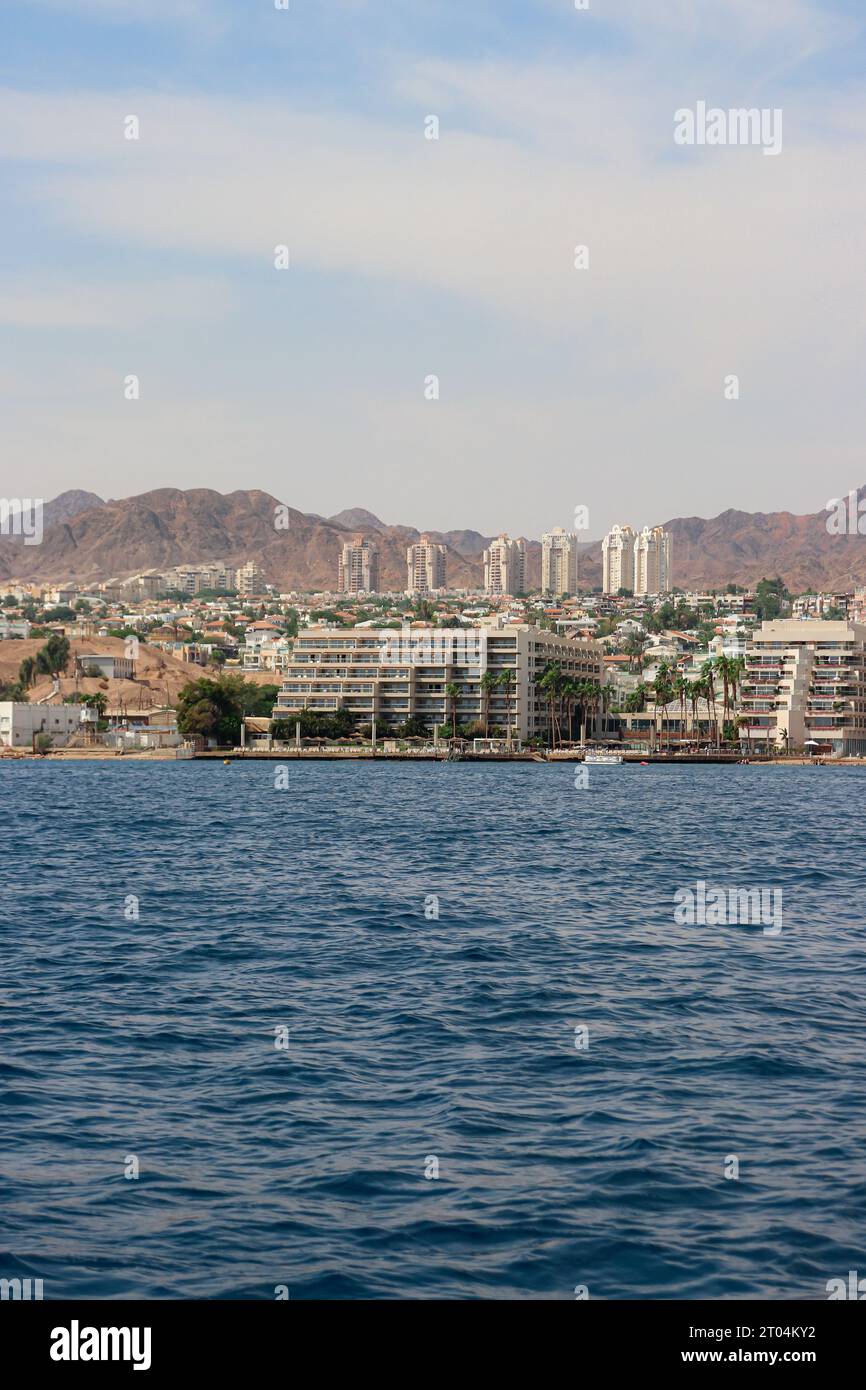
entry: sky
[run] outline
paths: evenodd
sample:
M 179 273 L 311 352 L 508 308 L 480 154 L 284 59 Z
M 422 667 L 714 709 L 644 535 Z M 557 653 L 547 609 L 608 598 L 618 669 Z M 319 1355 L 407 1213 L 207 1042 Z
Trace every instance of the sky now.
M 537 536 L 588 508 L 592 539 L 617 521 L 639 526 L 726 510 L 815 512 L 865 481 L 866 12 L 861 0 L 597 0 L 581 11 L 569 0 L 290 0 L 286 11 L 270 0 L 0 0 L 0 492 L 47 499 L 73 486 L 120 498 L 162 487 L 260 488 L 301 510 L 325 515 L 363 505 L 389 523 Z M 782 152 L 769 157 L 759 145 L 677 145 L 675 112 L 707 107 L 781 110 Z M 289 269 L 275 268 L 277 246 L 288 247 Z M 139 399 L 126 399 L 128 377 L 138 377 Z

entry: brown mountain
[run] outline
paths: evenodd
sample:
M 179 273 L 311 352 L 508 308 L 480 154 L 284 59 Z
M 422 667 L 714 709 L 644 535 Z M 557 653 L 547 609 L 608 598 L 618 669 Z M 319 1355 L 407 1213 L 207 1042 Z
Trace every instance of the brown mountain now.
M 144 570 L 214 560 L 238 563 L 255 558 L 269 581 L 285 589 L 318 590 L 335 587 L 340 545 L 359 531 L 375 534 L 380 554 L 380 577 L 384 587 L 399 589 L 405 585 L 407 543 L 421 534 L 409 527 L 347 527 L 284 507 L 273 497 L 261 491 L 238 491 L 225 496 L 209 489 L 160 489 L 140 496 L 102 503 L 47 528 L 41 546 L 25 546 L 20 539 L 0 538 L 0 578 L 24 580 L 72 580 L 96 582 Z M 448 581 L 456 587 L 473 587 L 481 578 L 480 556 L 466 557 L 454 546 L 450 557 Z M 276 526 L 288 516 L 288 527 Z
M 64 492 L 45 504 L 43 511 L 43 526 L 46 528 L 62 521 L 69 520 L 83 512 L 103 505 L 103 499 L 96 494 L 76 489 Z
M 0 579 L 98 581 L 143 570 L 218 559 L 236 563 L 255 558 L 270 582 L 287 589 L 314 591 L 335 587 L 340 544 L 358 532 L 374 536 L 380 552 L 381 586 L 397 590 L 405 585 L 405 548 L 420 533 L 413 527 L 388 525 L 363 509 L 353 509 L 328 519 L 287 508 L 288 529 L 276 529 L 279 500 L 261 491 L 239 491 L 226 495 L 207 489 L 161 489 L 135 497 L 95 504 L 47 527 L 41 546 L 24 546 L 20 539 L 0 538 Z M 781 576 L 794 592 L 811 587 L 841 591 L 866 584 L 866 537 L 829 535 L 826 511 L 804 516 L 727 511 L 714 519 L 680 518 L 665 523 L 673 538 L 674 579 L 679 587 L 753 583 L 763 577 Z M 452 587 L 476 587 L 482 580 L 481 552 L 490 539 L 472 531 L 428 532 L 449 547 L 448 580 Z M 589 544 L 579 549 L 579 575 L 582 586 L 598 586 L 601 576 L 600 543 Z M 528 586 L 540 584 L 540 543 L 527 542 Z

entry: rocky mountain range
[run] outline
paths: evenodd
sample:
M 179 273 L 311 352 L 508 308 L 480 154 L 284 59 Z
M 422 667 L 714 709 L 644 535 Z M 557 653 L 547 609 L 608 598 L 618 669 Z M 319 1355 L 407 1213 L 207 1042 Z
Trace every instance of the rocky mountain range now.
M 364 508 L 352 508 L 327 518 L 285 507 L 274 497 L 259 490 L 241 490 L 225 495 L 209 489 L 163 489 L 124 499 L 104 501 L 91 492 L 66 492 L 45 506 L 43 544 L 26 547 L 20 537 L 0 537 L 0 580 L 98 582 L 148 569 L 219 560 L 239 564 L 255 558 L 268 580 L 284 590 L 317 591 L 335 587 L 340 546 L 355 533 L 374 536 L 380 553 L 380 584 L 396 591 L 405 587 L 405 546 L 421 534 L 414 526 L 387 524 Z M 677 518 L 663 523 L 672 535 L 674 580 L 678 587 L 720 586 L 728 582 L 751 584 L 763 577 L 781 576 L 794 592 L 810 588 L 844 591 L 866 583 L 866 536 L 830 534 L 825 510 L 806 516 L 728 510 L 713 519 Z M 475 587 L 482 582 L 482 552 L 491 538 L 471 530 L 426 533 L 448 546 L 448 583 L 452 588 Z M 581 587 L 596 587 L 601 582 L 601 545 L 597 542 L 580 546 L 578 567 Z M 541 545 L 532 539 L 527 542 L 527 581 L 530 588 L 540 585 Z M 279 508 L 288 525 L 277 528 Z

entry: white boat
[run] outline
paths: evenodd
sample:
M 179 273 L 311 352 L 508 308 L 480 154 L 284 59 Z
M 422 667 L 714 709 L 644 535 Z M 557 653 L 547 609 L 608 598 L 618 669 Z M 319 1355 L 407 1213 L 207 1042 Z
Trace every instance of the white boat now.
M 590 752 L 586 754 L 584 760 L 585 764 L 600 765 L 617 765 L 623 763 L 623 755 L 615 753 Z

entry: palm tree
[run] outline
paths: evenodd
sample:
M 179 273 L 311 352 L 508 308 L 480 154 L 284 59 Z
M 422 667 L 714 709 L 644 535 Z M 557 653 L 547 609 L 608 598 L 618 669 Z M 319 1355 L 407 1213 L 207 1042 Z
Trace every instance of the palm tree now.
M 604 688 L 598 682 L 592 681 L 589 684 L 590 705 L 594 735 L 597 738 L 599 734 L 598 723 L 599 714 L 604 696 Z
M 629 655 L 631 667 L 639 672 L 643 663 L 643 654 L 647 639 L 643 634 L 633 633 L 627 639 L 623 648 L 624 654 Z
M 599 686 L 599 711 L 605 718 L 612 704 L 614 696 L 614 691 L 612 686 L 606 683 Z
M 577 681 L 577 698 L 579 702 L 581 715 L 580 745 L 584 746 L 586 742 L 587 728 L 587 716 L 590 710 L 592 695 L 592 682 L 587 680 Z
M 716 715 L 716 706 L 714 676 L 714 661 L 709 659 L 702 664 L 700 675 L 706 689 L 708 702 L 711 709 L 711 715 L 716 731 L 716 741 L 718 745 L 718 723 Z
M 504 686 L 506 698 L 506 715 L 507 737 L 510 746 L 512 739 L 511 706 L 512 696 L 515 673 L 514 669 L 510 668 L 506 668 L 500 674 L 497 679 L 497 684 Z
M 580 683 L 570 676 L 566 676 L 562 681 L 561 693 L 565 706 L 568 742 L 573 743 L 573 723 L 574 707 L 579 697 L 580 689 Z
M 696 736 L 696 740 L 699 747 L 701 738 L 700 729 L 700 722 L 698 716 L 698 703 L 702 695 L 703 687 L 700 680 L 687 682 L 688 688 L 688 699 L 691 705 L 692 711 L 692 726 Z
M 739 656 L 734 658 L 729 658 L 729 677 L 731 684 L 731 693 L 732 705 L 736 706 L 738 699 L 738 693 L 740 681 L 746 669 L 746 662 L 744 656 Z
M 673 666 L 668 660 L 661 660 L 658 664 L 654 683 L 656 716 L 660 718 L 660 748 L 664 747 L 664 726 L 665 708 L 673 694 L 672 678 L 673 674 Z
M 556 707 L 561 691 L 563 677 L 561 667 L 556 663 L 548 662 L 543 671 L 537 683 L 539 688 L 545 693 L 548 701 L 551 748 L 555 750 L 557 743 L 558 725 Z
M 492 671 L 487 670 L 481 680 L 480 684 L 483 700 L 484 718 L 485 738 L 489 738 L 489 724 L 490 704 L 491 694 L 494 687 L 498 685 L 499 681 Z
M 456 740 L 456 736 L 457 700 L 460 694 L 459 687 L 453 683 L 448 683 L 445 687 L 445 693 L 449 700 L 451 705 L 452 725 L 452 738 Z
M 723 706 L 722 729 L 722 740 L 724 737 L 724 732 L 727 727 L 730 704 L 731 672 L 732 660 L 722 653 L 717 656 L 714 664 L 723 682 Z
M 643 713 L 646 708 L 646 704 L 652 687 L 641 681 L 631 693 L 626 697 L 625 706 L 627 712 L 638 713 Z
M 674 692 L 678 696 L 680 705 L 680 741 L 681 747 L 683 741 L 686 725 L 686 718 L 685 711 L 690 688 L 690 683 L 681 672 L 674 683 Z

